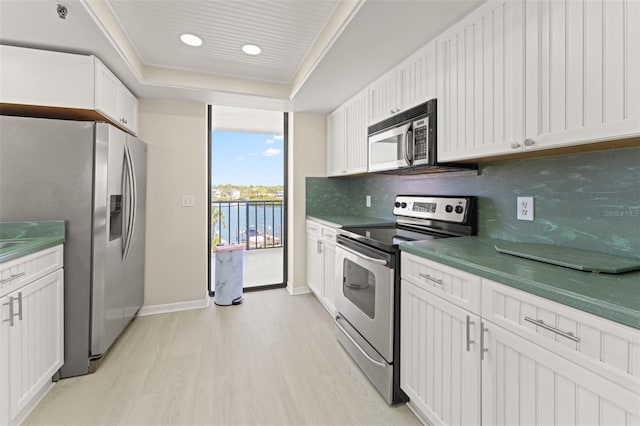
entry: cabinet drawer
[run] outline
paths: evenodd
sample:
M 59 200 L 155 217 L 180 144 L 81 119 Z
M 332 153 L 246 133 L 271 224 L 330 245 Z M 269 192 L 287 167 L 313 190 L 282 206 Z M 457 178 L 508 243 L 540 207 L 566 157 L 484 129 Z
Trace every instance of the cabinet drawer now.
M 450 302 L 476 314 L 480 314 L 481 298 L 481 279 L 476 276 L 406 252 L 401 253 L 401 277 L 412 282 L 419 287 L 431 292 Z
M 328 242 L 333 243 L 335 244 L 336 236 L 336 229 L 324 226 L 322 228 L 322 239 Z
M 640 393 L 640 330 L 623 325 L 489 280 L 482 279 L 482 312 L 485 319 L 576 363 L 618 384 Z
M 306 232 L 311 235 L 319 237 L 322 235 L 321 231 L 323 226 L 318 223 L 311 220 L 306 220 Z
M 63 252 L 62 245 L 36 252 L 0 265 L 0 297 L 5 295 L 31 282 L 56 270 L 63 266 Z

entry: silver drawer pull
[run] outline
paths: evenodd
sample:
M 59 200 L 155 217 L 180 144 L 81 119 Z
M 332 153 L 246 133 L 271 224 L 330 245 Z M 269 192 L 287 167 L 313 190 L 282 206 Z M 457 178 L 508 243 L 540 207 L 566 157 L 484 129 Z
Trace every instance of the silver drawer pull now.
M 22 272 L 17 274 L 12 275 L 8 278 L 0 281 L 0 284 L 4 284 L 12 281 L 25 275 L 26 275 L 26 272 Z
M 423 278 L 427 280 L 435 283 L 441 286 L 444 284 L 442 280 L 434 278 L 427 274 L 419 273 L 418 275 Z
M 573 341 L 577 343 L 580 342 L 580 338 L 576 336 L 571 332 L 566 332 L 558 329 L 549 325 L 545 324 L 543 320 L 537 320 L 529 317 L 525 317 L 524 320 L 561 336 Z
M 474 322 L 470 320 L 470 316 L 468 314 L 466 317 L 466 351 L 468 352 L 470 351 L 470 347 L 472 343 L 476 343 L 470 338 L 470 326 L 475 323 Z

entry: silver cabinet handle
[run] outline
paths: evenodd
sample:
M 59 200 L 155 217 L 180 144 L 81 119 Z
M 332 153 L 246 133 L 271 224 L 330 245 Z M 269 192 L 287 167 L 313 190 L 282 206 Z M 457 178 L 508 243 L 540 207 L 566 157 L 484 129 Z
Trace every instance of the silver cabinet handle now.
M 529 138 L 527 138 L 526 140 L 525 138 L 524 145 L 527 146 L 531 146 L 535 144 L 535 141 L 533 139 Z
M 9 301 L 3 304 L 3 306 L 8 305 L 9 307 L 9 318 L 7 319 L 2 320 L 2 322 L 9 322 L 9 325 L 11 328 L 14 324 L 14 319 L 13 321 L 14 316 L 13 307 L 13 297 L 9 297 Z
M 481 322 L 481 338 L 480 342 L 481 350 L 481 360 L 484 360 L 484 354 L 489 351 L 484 346 L 485 340 L 484 335 L 486 334 L 484 333 L 489 331 L 489 329 L 485 327 L 483 322 Z
M 537 320 L 529 317 L 525 317 L 524 320 L 542 328 L 552 332 L 573 341 L 577 343 L 580 342 L 580 338 L 576 336 L 573 332 L 566 332 L 558 329 L 547 324 L 545 324 L 543 320 Z
M 322 243 L 321 241 L 317 241 L 317 254 L 321 254 L 322 252 Z
M 19 292 L 18 295 L 18 308 L 19 310 L 17 314 L 14 315 L 19 317 L 18 318 L 21 322 L 23 318 L 22 310 L 23 312 L 22 305 L 22 292 Z
M 26 272 L 22 272 L 17 274 L 12 274 L 10 277 L 0 281 L 0 284 L 4 284 L 12 281 L 25 275 L 26 275 Z
M 515 142 L 513 143 L 512 143 L 510 147 L 513 149 L 516 149 L 520 147 L 520 143 Z
M 392 114 L 395 112 L 394 109 L 390 109 L 389 113 Z
M 374 359 L 365 352 L 360 346 L 349 334 L 339 323 L 340 316 L 338 315 L 333 319 L 336 325 L 344 334 L 367 359 L 374 364 L 379 366 L 383 368 L 387 368 L 387 364 Z
M 435 283 L 441 286 L 444 284 L 442 280 L 434 278 L 427 274 L 419 273 L 418 275 L 423 278 L 427 280 Z
M 466 351 L 469 352 L 470 350 L 470 345 L 475 342 L 471 339 L 470 332 L 470 328 L 471 324 L 474 324 L 474 322 L 470 320 L 470 316 L 468 314 L 466 317 Z

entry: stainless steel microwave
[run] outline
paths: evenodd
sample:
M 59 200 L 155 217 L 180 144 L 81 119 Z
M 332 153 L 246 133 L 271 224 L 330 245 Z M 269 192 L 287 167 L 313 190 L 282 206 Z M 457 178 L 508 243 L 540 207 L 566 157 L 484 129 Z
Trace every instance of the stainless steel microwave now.
M 394 170 L 418 166 L 426 166 L 435 165 L 436 139 L 436 98 L 392 116 L 368 127 L 368 171 L 373 172 Z

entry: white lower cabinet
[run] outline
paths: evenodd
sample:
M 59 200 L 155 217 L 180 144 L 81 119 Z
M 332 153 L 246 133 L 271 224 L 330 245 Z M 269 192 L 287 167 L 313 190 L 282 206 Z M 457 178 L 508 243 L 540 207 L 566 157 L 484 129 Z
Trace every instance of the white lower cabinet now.
M 335 275 L 335 228 L 327 226 L 307 219 L 307 284 L 312 291 L 331 315 L 335 315 L 335 294 L 336 290 Z
M 424 422 L 437 425 L 452 424 L 515 425 L 526 424 L 551 425 L 640 425 L 640 331 L 534 295 L 421 258 L 402 253 L 401 317 L 401 387 L 410 398 L 410 407 Z M 465 300 L 443 299 L 452 294 L 451 289 L 460 288 L 463 282 L 468 290 L 478 285 L 481 290 L 463 294 L 477 294 L 481 299 L 480 309 L 475 312 L 475 296 Z M 423 282 L 416 277 L 429 276 Z
M 410 398 L 410 406 L 419 416 L 435 425 L 456 424 L 478 424 L 480 419 L 480 357 L 479 353 L 480 317 L 452 304 L 409 281 L 403 280 L 401 286 L 401 387 Z
M 2 265 L 2 272 L 12 269 L 19 272 L 9 272 L 9 278 L 3 278 L 8 284 L 10 277 L 38 275 L 37 269 L 52 267 L 47 263 L 50 258 L 60 258 L 60 264 L 57 270 L 33 281 L 28 282 L 0 298 L 0 374 L 0 424 L 19 424 L 29 413 L 42 396 L 47 392 L 52 382 L 52 378 L 63 363 L 63 293 L 62 246 L 51 250 L 60 252 L 41 256 L 41 252 L 26 256 L 22 259 Z
M 565 358 L 489 322 L 485 322 L 484 346 L 486 350 L 482 364 L 482 425 L 508 425 L 529 424 L 552 425 L 640 425 L 640 398 L 639 394 L 623 387 L 610 380 L 576 364 L 573 360 Z

